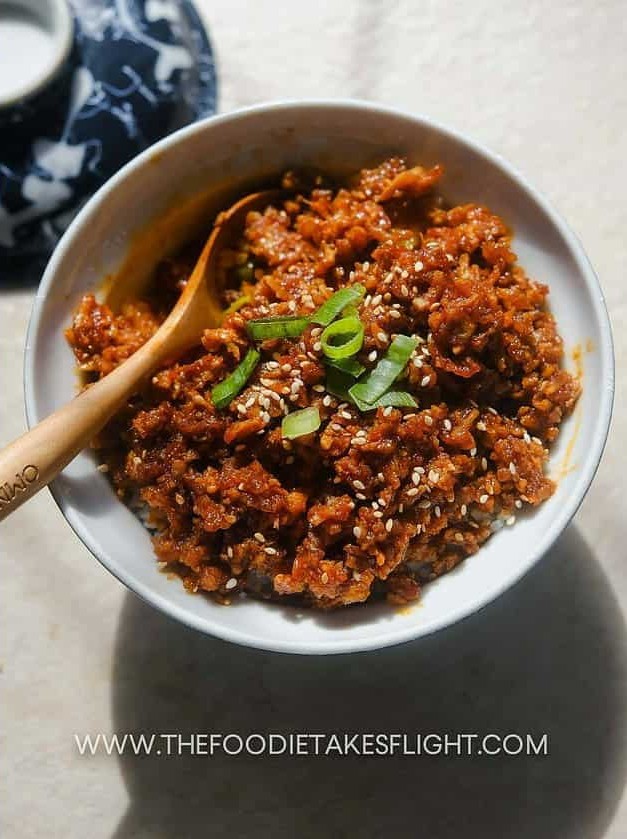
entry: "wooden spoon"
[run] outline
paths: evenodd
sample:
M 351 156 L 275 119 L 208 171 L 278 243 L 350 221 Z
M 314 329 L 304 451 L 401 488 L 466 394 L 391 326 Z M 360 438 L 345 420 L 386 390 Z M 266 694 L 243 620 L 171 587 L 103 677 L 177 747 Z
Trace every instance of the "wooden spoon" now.
M 0 521 L 51 481 L 90 441 L 123 404 L 166 359 L 173 358 L 198 343 L 204 329 L 219 326 L 223 313 L 217 301 L 216 279 L 217 257 L 240 233 L 247 213 L 268 205 L 286 194 L 278 190 L 269 190 L 248 195 L 220 214 L 186 285 L 174 308 L 159 329 L 142 347 L 105 377 L 87 388 L 68 404 L 53 413 L 0 452 Z

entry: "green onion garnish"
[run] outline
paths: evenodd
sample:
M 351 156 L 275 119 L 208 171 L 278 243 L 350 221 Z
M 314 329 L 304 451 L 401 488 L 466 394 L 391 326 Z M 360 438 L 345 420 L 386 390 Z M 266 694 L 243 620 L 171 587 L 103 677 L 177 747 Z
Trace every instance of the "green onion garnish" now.
M 385 355 L 370 372 L 363 381 L 356 383 L 350 388 L 349 393 L 356 401 L 372 405 L 388 390 L 404 369 L 418 343 L 416 338 L 403 335 L 397 335 L 392 342 Z
M 351 376 L 355 379 L 359 378 L 366 370 L 365 366 L 352 357 L 347 358 L 329 359 L 327 364 Z
M 259 360 L 260 356 L 258 351 L 254 349 L 250 349 L 244 359 L 233 371 L 228 377 L 211 389 L 211 395 L 214 406 L 218 409 L 225 408 L 243 388 L 253 372 Z
M 252 298 L 247 295 L 242 295 L 233 302 L 224 312 L 223 318 L 225 318 L 251 302 Z
M 305 318 L 296 316 L 282 316 L 248 321 L 247 326 L 247 330 L 252 339 L 258 341 L 280 338 L 291 338 L 300 336 L 307 326 L 309 321 Z
M 364 326 L 356 316 L 350 316 L 331 322 L 324 330 L 320 339 L 324 355 L 332 359 L 338 359 L 347 358 L 357 353 L 362 347 L 364 336 Z
M 247 283 L 251 283 L 254 279 L 254 264 L 250 261 L 235 267 L 235 273 L 241 285 Z
M 307 435 L 317 430 L 321 423 L 318 407 L 309 407 L 286 415 L 282 421 L 281 427 L 282 437 L 288 439 L 293 439 Z
M 348 392 L 349 388 L 356 382 L 353 376 L 335 367 L 328 366 L 325 383 L 325 387 L 328 392 L 344 401 L 353 403 L 353 401 Z
M 360 300 L 365 294 L 366 290 L 361 284 L 356 284 L 351 286 L 343 288 L 332 294 L 330 298 L 322 304 L 310 318 L 311 322 L 324 326 L 328 326 L 348 305 L 353 304 Z
M 409 392 L 403 391 L 387 391 L 373 403 L 366 403 L 349 393 L 349 399 L 357 406 L 360 411 L 365 412 L 382 407 L 416 408 L 418 405 L 415 399 Z

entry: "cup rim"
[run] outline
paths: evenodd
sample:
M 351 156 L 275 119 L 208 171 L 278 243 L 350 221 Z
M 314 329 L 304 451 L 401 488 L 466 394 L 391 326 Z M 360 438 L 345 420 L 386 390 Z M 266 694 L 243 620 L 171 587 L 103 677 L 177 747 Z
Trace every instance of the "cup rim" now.
M 27 332 L 24 361 L 24 389 L 27 425 L 31 427 L 38 421 L 34 383 L 35 354 L 33 350 L 35 333 L 40 323 L 44 303 L 56 276 L 58 265 L 79 229 L 86 224 L 121 182 L 160 153 L 210 126 L 227 121 L 245 120 L 249 115 L 279 111 L 318 108 L 322 110 L 364 110 L 373 114 L 396 116 L 434 129 L 458 143 L 469 148 L 505 173 L 543 210 L 565 240 L 579 268 L 593 303 L 593 312 L 599 323 L 600 343 L 598 348 L 603 374 L 602 402 L 598 406 L 597 421 L 578 480 L 539 542 L 528 551 L 529 558 L 525 566 L 488 593 L 457 609 L 453 618 L 447 615 L 433 621 L 426 627 L 401 627 L 373 638 L 359 638 L 348 641 L 294 642 L 289 637 L 271 642 L 245 631 L 227 628 L 211 618 L 202 619 L 134 580 L 120 567 L 112 568 L 91 536 L 80 515 L 75 513 L 54 482 L 49 485 L 50 492 L 64 517 L 89 551 L 122 583 L 148 603 L 193 629 L 242 645 L 271 651 L 298 654 L 337 654 L 370 651 L 417 639 L 457 622 L 480 610 L 518 582 L 543 556 L 566 528 L 579 508 L 597 471 L 609 433 L 615 390 L 615 362 L 611 327 L 605 299 L 597 276 L 577 236 L 542 194 L 511 164 L 502 157 L 466 135 L 423 114 L 414 114 L 400 109 L 354 99 L 301 99 L 272 101 L 209 117 L 178 130 L 147 149 L 124 166 L 92 196 L 68 228 L 48 263 L 34 301 Z
M 72 13 L 66 0 L 39 0 L 39 6 L 35 8 L 33 3 L 28 0 L 0 0 L 0 9 L 4 6 L 22 9 L 29 11 L 36 17 L 41 17 L 47 13 L 52 26 L 51 31 L 54 48 L 53 52 L 48 62 L 33 79 L 26 83 L 18 84 L 11 92 L 0 97 L 0 111 L 14 107 L 31 98 L 45 89 L 58 75 L 68 60 L 73 42 L 74 26 Z

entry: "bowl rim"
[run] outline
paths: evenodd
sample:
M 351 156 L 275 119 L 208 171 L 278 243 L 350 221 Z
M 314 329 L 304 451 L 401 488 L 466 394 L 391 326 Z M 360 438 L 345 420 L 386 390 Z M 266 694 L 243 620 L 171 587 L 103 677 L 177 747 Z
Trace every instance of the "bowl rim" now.
M 457 143 L 470 149 L 503 172 L 544 211 L 565 241 L 578 266 L 593 303 L 593 314 L 599 323 L 600 337 L 598 349 L 603 380 L 602 397 L 596 416 L 596 424 L 576 483 L 541 538 L 528 550 L 525 565 L 488 593 L 425 625 L 402 626 L 372 638 L 358 638 L 340 641 L 294 641 L 287 637 L 270 641 L 243 630 L 226 627 L 210 616 L 201 618 L 131 577 L 122 566 L 112 561 L 91 536 L 89 528 L 54 481 L 48 487 L 62 514 L 80 540 L 102 565 L 130 590 L 146 602 L 189 627 L 221 639 L 242 645 L 275 652 L 299 654 L 337 654 L 370 651 L 418 639 L 455 623 L 482 609 L 514 585 L 542 558 L 568 525 L 579 508 L 596 474 L 609 433 L 615 390 L 615 364 L 611 326 L 604 296 L 597 276 L 576 234 L 547 200 L 516 168 L 502 157 L 463 133 L 423 114 L 416 114 L 397 108 L 355 99 L 314 99 L 271 101 L 208 117 L 178 130 L 149 147 L 125 165 L 90 198 L 67 229 L 49 261 L 34 300 L 27 331 L 24 355 L 24 392 L 27 424 L 29 428 L 39 421 L 35 406 L 34 372 L 35 366 L 34 337 L 40 325 L 44 303 L 55 279 L 61 258 L 71 246 L 74 236 L 112 192 L 130 175 L 148 163 L 158 153 L 210 127 L 227 121 L 236 122 L 257 114 L 315 108 L 326 111 L 365 111 L 377 116 L 386 115 L 401 118 L 435 130 Z
M 40 0 L 40 8 L 35 8 L 35 3 L 22 0 L 0 0 L 0 9 L 3 5 L 25 11 L 27 15 L 37 17 L 40 21 L 50 24 L 50 32 L 54 46 L 47 63 L 30 82 L 17 84 L 11 91 L 0 97 L 0 111 L 4 112 L 25 102 L 44 90 L 59 74 L 69 58 L 74 38 L 74 20 L 67 0 Z

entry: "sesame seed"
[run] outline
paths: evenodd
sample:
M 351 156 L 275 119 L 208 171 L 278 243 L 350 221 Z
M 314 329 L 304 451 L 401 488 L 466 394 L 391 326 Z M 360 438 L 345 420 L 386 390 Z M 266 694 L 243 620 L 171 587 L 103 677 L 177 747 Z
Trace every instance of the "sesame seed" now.
M 470 451 L 469 453 L 471 457 L 472 457 L 476 456 L 477 452 L 477 448 L 475 447 L 473 447 Z
M 482 469 L 485 471 L 488 467 L 487 459 L 484 457 L 482 457 L 481 462 Z
M 512 462 L 510 462 L 509 465 L 509 470 L 512 475 L 516 475 L 516 471 L 517 472 L 515 464 Z
M 431 483 L 438 483 L 440 476 L 439 472 L 437 470 L 433 469 L 429 471 L 428 478 Z
M 225 589 L 230 590 L 231 590 L 236 587 L 237 583 L 237 579 L 235 578 L 231 578 L 226 582 L 225 587 Z
M 507 526 L 511 526 L 515 523 L 516 519 L 515 515 L 510 515 L 506 520 L 506 522 L 505 522 Z
M 464 538 L 462 533 L 460 532 L 456 532 L 454 537 L 456 541 L 460 542 L 464 542 L 463 541 Z
M 376 350 L 372 350 L 368 355 L 368 360 L 372 362 L 376 361 L 377 357 L 377 353 Z
M 466 504 L 462 504 L 460 510 L 460 511 L 463 517 L 464 516 L 467 514 L 467 506 Z
M 322 349 L 322 345 L 320 341 L 316 341 L 313 345 L 312 348 L 314 352 L 318 352 Z
M 393 409 L 392 406 L 388 406 L 384 409 L 383 414 L 385 417 L 389 417 L 391 414 Z
M 420 484 L 420 480 L 421 480 L 420 474 L 415 471 L 411 474 L 411 479 L 414 485 L 418 486 Z
M 353 534 L 356 539 L 360 539 L 362 534 L 361 528 L 359 526 L 355 526 L 353 529 Z
M 430 381 L 430 375 L 427 375 L 422 378 L 421 383 L 421 387 L 425 387 L 429 385 Z
M 318 384 L 313 386 L 313 390 L 316 392 L 320 393 L 324 392 L 325 388 L 323 384 Z
M 281 367 L 281 371 L 286 373 L 290 372 L 292 368 L 291 364 L 287 363 L 284 363 Z
M 424 421 L 426 425 L 431 426 L 433 423 L 433 418 L 428 414 L 427 413 L 424 417 Z
M 329 407 L 331 404 L 332 400 L 330 396 L 326 394 L 324 398 L 323 398 L 322 402 L 325 407 Z
M 234 557 L 233 556 L 233 550 L 231 546 L 228 546 L 227 549 L 227 556 L 230 558 Z
M 321 576 L 321 581 L 323 584 L 327 584 L 329 579 L 328 574 L 327 572 L 323 572 Z
M 441 516 L 441 509 L 439 505 L 435 505 L 434 510 L 436 518 L 440 518 Z
M 445 430 L 450 431 L 452 428 L 452 424 L 450 420 L 449 419 L 445 419 L 443 423 Z
M 423 270 L 424 266 L 422 262 L 420 261 L 416 261 L 414 265 L 415 272 L 419 272 Z
M 480 421 L 476 423 L 476 426 L 477 430 L 482 431 L 486 431 L 486 426 L 484 422 Z
M 521 509 L 523 505 L 523 502 L 519 499 L 518 498 L 515 502 L 515 504 L 516 508 Z
M 373 306 L 375 306 L 379 305 L 382 301 L 382 297 L 379 293 L 372 298 L 371 302 Z
M 355 497 L 359 500 L 366 500 L 366 496 L 360 493 L 356 493 L 356 495 Z
M 388 336 L 384 331 L 380 331 L 377 335 L 377 339 L 382 342 L 387 342 L 388 338 Z
M 392 530 L 394 523 L 393 519 L 389 518 L 391 519 L 388 519 L 385 525 L 385 528 L 388 533 Z
M 262 544 L 265 543 L 265 538 L 262 533 L 258 532 L 255 532 L 254 535 L 255 540 Z
M 349 412 L 345 411 L 340 411 L 339 414 L 341 417 L 347 420 L 351 420 L 352 416 Z
M 353 483 L 354 487 L 359 490 L 364 491 L 365 489 L 365 485 L 359 480 L 355 480 Z
M 418 493 L 419 491 L 417 487 L 411 487 L 407 492 L 407 496 L 410 497 L 415 497 Z
M 404 284 L 403 284 L 400 289 L 401 293 L 404 297 L 407 297 L 409 295 L 409 291 L 408 287 Z
M 375 510 L 373 514 L 375 518 L 382 518 L 383 516 L 383 512 L 379 510 Z
M 484 493 L 479 498 L 479 503 L 484 504 L 489 500 L 489 495 Z

